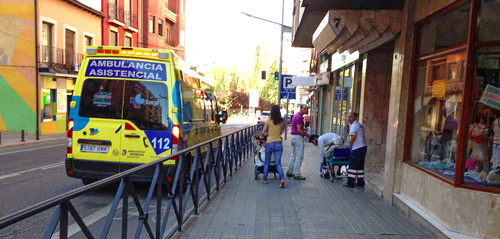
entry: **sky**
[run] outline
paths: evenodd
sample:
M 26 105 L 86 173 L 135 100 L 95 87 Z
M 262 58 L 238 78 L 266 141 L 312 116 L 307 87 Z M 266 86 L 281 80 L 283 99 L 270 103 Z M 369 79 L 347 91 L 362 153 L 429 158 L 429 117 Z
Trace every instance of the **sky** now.
M 231 67 L 237 64 L 239 68 L 252 67 L 254 62 L 256 46 L 260 45 L 263 53 L 268 55 L 273 59 L 279 60 L 281 26 L 247 16 L 239 12 L 245 12 L 261 18 L 280 23 L 282 15 L 282 0 L 186 0 L 186 60 L 189 64 L 203 68 L 211 68 L 216 65 Z M 285 0 L 284 17 L 284 25 L 292 26 L 292 20 L 293 0 Z M 285 38 L 283 58 L 287 62 L 286 56 L 290 55 L 290 44 L 291 33 L 285 33 Z

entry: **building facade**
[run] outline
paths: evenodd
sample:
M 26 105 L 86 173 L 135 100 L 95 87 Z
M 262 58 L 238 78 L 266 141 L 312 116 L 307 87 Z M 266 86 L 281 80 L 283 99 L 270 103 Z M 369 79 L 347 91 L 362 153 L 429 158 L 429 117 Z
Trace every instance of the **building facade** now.
M 365 164 L 367 184 L 388 202 L 401 209 L 410 216 L 415 217 L 438 236 L 453 238 L 461 237 L 500 238 L 500 118 L 500 16 L 500 0 L 440 0 L 342 1 L 296 0 L 294 10 L 293 45 L 299 47 L 314 47 L 317 53 L 315 57 L 316 85 L 309 99 L 316 117 L 312 119 L 314 129 L 317 133 L 336 132 L 346 137 L 348 128 L 346 115 L 349 111 L 358 112 L 365 131 L 369 149 Z
M 82 60 L 85 46 L 101 42 L 101 18 L 105 16 L 100 11 L 86 5 L 85 1 L 65 0 L 39 0 L 35 6 L 34 1 L 21 1 L 14 3 L 6 1 L 4 9 L 17 9 L 1 15 L 0 24 L 6 35 L 2 39 L 1 74 L 2 85 L 0 94 L 4 102 L 11 102 L 2 104 L 0 112 L 0 131 L 19 131 L 24 130 L 29 133 L 53 134 L 65 132 L 68 107 L 68 102 L 71 96 L 81 60 Z M 36 25 L 38 31 L 34 30 Z
M 102 0 L 102 10 L 106 17 L 102 19 L 102 43 L 99 44 L 110 46 L 116 46 L 137 47 L 139 40 L 139 31 L 140 9 L 140 0 Z
M 5 0 L 0 0 L 0 34 L 1 41 L 0 42 L 0 102 L 0 131 L 18 131 L 25 130 L 32 133 L 36 132 L 37 117 L 36 110 L 37 110 L 35 97 L 36 93 L 36 57 L 34 35 L 35 37 L 35 5 L 33 0 L 19 1 L 14 2 Z M 14 12 L 10 9 L 18 9 Z
M 142 22 L 141 35 L 139 43 L 140 47 L 148 48 L 171 49 L 178 55 L 184 59 L 185 53 L 185 0 L 142 0 Z
M 89 46 L 101 43 L 101 20 L 105 17 L 100 11 L 86 5 L 85 1 L 67 0 L 40 0 L 38 3 L 38 44 L 39 59 L 38 63 L 39 73 L 39 88 L 40 134 L 47 134 L 66 133 L 67 124 L 67 119 L 70 101 L 80 64 L 83 58 L 86 46 Z

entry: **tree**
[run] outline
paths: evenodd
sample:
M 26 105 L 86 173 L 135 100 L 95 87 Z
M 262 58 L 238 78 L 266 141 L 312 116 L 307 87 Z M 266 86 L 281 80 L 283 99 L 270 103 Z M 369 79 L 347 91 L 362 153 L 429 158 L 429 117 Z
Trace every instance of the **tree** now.
M 265 99 L 271 102 L 276 103 L 277 101 L 278 85 L 278 81 L 274 80 L 274 72 L 278 71 L 277 66 L 277 61 L 274 61 L 269 68 L 268 72 L 273 73 L 268 75 L 265 81 L 264 85 L 260 91 L 260 96 Z

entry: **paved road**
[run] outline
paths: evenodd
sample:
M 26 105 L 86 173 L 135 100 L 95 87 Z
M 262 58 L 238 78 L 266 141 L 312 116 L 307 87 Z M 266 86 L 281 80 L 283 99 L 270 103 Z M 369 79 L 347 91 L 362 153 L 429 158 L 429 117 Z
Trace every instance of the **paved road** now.
M 0 217 L 4 216 L 42 201 L 77 188 L 83 185 L 80 180 L 67 177 L 64 171 L 65 140 L 58 140 L 40 144 L 6 148 L 0 150 L 0 190 Z M 95 222 L 97 227 L 109 210 L 108 206 L 112 200 L 116 189 L 116 184 L 73 200 L 73 204 L 85 220 Z M 39 238 L 43 232 L 52 214 L 52 210 L 18 223 L 0 231 L 0 238 Z M 242 123 L 229 123 L 222 126 L 223 135 L 230 133 L 249 125 Z M 139 193 L 141 198 L 145 198 L 147 185 L 139 184 Z M 76 230 L 71 232 L 78 238 L 80 233 Z M 121 220 L 118 216 L 114 220 Z

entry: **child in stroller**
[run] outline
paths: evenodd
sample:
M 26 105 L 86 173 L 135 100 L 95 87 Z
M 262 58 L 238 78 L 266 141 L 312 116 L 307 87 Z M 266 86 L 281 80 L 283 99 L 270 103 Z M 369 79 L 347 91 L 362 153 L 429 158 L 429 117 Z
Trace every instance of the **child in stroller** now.
M 254 179 L 257 180 L 259 174 L 263 173 L 265 160 L 265 150 L 266 138 L 262 138 L 257 135 L 254 135 L 254 159 L 255 167 L 254 171 L 255 177 Z M 276 179 L 276 175 L 277 171 L 274 158 L 270 158 L 269 172 L 273 173 Z

